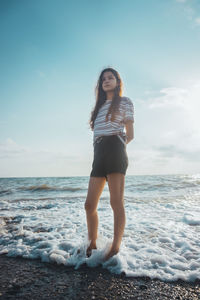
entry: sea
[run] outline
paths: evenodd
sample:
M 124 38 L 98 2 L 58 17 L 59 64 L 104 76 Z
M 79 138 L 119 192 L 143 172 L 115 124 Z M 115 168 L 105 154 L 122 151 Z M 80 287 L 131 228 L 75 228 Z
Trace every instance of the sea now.
M 164 281 L 175 281 L 181 279 L 190 283 L 200 278 L 200 174 L 179 175 L 140 175 L 136 176 L 126 175 L 125 180 L 124 200 L 126 216 L 126 225 L 119 253 L 106 261 L 102 260 L 112 243 L 113 237 L 113 213 L 110 203 L 110 196 L 107 182 L 100 198 L 98 206 L 99 225 L 98 230 L 97 249 L 93 250 L 92 254 L 89 258 L 85 255 L 88 244 L 87 225 L 84 205 L 87 195 L 89 176 L 67 177 L 0 178 L 0 255 L 5 255 L 9 257 L 22 257 L 26 259 L 39 259 L 43 262 L 61 264 L 67 266 L 73 266 L 76 270 L 85 264 L 90 268 L 101 266 L 115 274 L 123 274 L 128 277 L 145 276 L 152 278 L 157 278 Z

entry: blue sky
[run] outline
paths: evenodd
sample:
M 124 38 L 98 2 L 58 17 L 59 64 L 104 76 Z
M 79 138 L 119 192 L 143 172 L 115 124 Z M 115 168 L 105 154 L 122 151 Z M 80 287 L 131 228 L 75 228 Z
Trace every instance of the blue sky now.
M 117 0 L 101 1 L 94 0 L 86 1 L 18 0 L 5 1 L 0 0 L 0 32 L 1 36 L 0 59 L 0 177 L 37 176 L 72 176 L 89 175 L 93 157 L 92 134 L 88 122 L 95 100 L 94 90 L 99 74 L 103 68 L 110 66 L 118 70 L 123 81 L 124 87 L 123 94 L 132 99 L 135 109 L 134 140 L 127 145 L 127 151 L 129 158 L 129 166 L 127 171 L 128 175 L 155 174 L 191 173 L 200 172 L 200 123 L 198 113 L 200 109 L 200 2 L 196 0 L 129 0 L 121 1 Z

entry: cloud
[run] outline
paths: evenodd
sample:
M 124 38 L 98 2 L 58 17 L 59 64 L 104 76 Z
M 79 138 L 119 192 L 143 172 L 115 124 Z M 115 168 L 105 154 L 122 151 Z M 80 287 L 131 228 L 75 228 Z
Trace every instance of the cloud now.
M 178 87 L 172 87 L 166 88 L 161 90 L 161 96 L 150 100 L 149 104 L 149 108 L 155 111 L 163 117 L 163 119 L 166 123 L 160 126 L 164 129 L 164 136 L 167 141 L 168 142 L 172 141 L 177 144 L 181 145 L 186 142 L 188 142 L 188 145 L 184 144 L 184 147 L 188 149 L 200 149 L 200 120 L 199 116 L 200 106 L 200 82 L 193 82 L 182 88 Z
M 142 173 L 147 174 L 162 174 L 195 172 L 200 170 L 200 120 L 199 116 L 200 106 L 200 81 L 190 81 L 179 87 L 172 86 L 161 89 L 159 95 L 154 97 L 148 94 L 145 100 L 138 100 L 135 104 L 135 138 L 132 144 L 128 148 L 128 153 L 130 157 L 130 167 L 129 171 L 133 173 L 137 170 Z
M 27 158 L 32 158 L 32 160 L 43 160 L 43 161 L 51 159 L 58 160 L 62 159 L 62 160 L 66 159 L 67 160 L 76 160 L 80 158 L 76 155 L 67 155 L 67 153 L 63 152 L 56 152 L 50 151 L 47 149 L 37 149 L 35 150 L 31 148 L 26 146 L 22 146 L 16 143 L 13 139 L 9 138 L 7 138 L 4 142 L 0 143 L 0 159 L 3 158 L 7 158 L 11 159 L 18 158 L 24 159 Z
M 186 151 L 183 149 L 176 147 L 178 146 L 172 145 L 165 145 L 167 146 L 155 147 L 155 149 L 160 153 L 158 154 L 162 157 L 169 158 L 175 157 L 182 158 L 185 160 L 194 161 L 200 161 L 200 151 L 198 150 L 190 151 Z
M 4 143 L 0 143 L 0 158 L 5 158 L 18 157 L 25 154 L 30 152 L 30 148 L 26 147 L 19 146 L 15 141 L 10 138 L 7 138 Z
M 191 1 L 187 0 L 174 0 L 177 2 L 182 4 L 181 6 L 185 15 L 188 20 L 192 21 L 193 28 L 200 25 L 200 18 L 197 14 L 197 13 L 199 10 L 199 8 L 195 6 L 195 3 Z
M 196 25 L 200 25 L 200 17 L 199 17 L 195 19 L 195 23 Z
M 160 91 L 161 96 L 157 97 L 159 98 L 154 98 L 152 101 L 150 100 L 149 108 L 164 107 L 183 107 L 186 105 L 188 93 L 188 90 L 182 88 L 172 87 L 168 87 L 170 88 L 165 88 Z
M 12 138 L 8 137 L 5 141 L 0 143 L 0 177 L 19 177 L 56 176 L 82 176 L 89 173 L 91 165 L 91 159 L 89 158 L 79 151 L 79 153 L 68 154 L 67 152 L 57 151 L 53 151 L 46 149 L 33 149 L 30 147 L 17 144 Z

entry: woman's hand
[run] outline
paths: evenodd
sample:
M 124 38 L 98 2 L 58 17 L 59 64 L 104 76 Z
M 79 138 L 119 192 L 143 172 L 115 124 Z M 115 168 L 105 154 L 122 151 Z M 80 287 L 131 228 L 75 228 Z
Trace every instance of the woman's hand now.
M 134 139 L 134 132 L 133 121 L 127 121 L 125 124 L 126 131 L 126 135 L 127 139 L 126 140 L 126 144 L 127 144 L 132 140 Z

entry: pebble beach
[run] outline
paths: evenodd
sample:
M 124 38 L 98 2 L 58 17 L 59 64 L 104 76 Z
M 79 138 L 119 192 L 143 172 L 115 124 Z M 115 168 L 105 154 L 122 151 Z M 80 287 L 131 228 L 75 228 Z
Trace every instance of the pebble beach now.
M 173 282 L 164 282 L 158 279 L 151 279 L 148 277 L 125 277 L 123 273 L 118 275 L 112 274 L 107 270 L 100 267 L 90 268 L 83 264 L 77 271 L 72 267 L 68 267 L 61 265 L 45 263 L 38 260 L 32 260 L 28 259 L 7 257 L 6 255 L 0 255 L 0 299 L 53 299 L 88 300 L 92 299 L 103 300 L 125 299 L 140 300 L 152 299 L 157 300 L 163 300 L 167 299 L 172 300 L 196 300 L 200 299 L 200 280 L 190 283 L 180 280 Z

